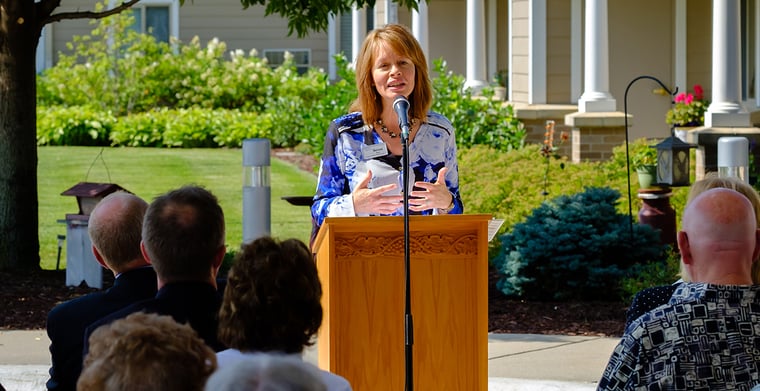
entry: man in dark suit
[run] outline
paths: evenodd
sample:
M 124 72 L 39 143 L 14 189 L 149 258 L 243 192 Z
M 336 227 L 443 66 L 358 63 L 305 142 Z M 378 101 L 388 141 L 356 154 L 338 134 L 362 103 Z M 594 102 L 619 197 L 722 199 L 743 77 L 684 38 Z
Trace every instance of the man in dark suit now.
M 147 202 L 132 194 L 124 192 L 116 192 L 107 196 L 99 202 L 91 213 L 88 225 L 88 231 L 92 244 L 92 250 L 96 259 L 101 265 L 114 273 L 115 277 L 113 286 L 105 291 L 95 292 L 57 305 L 49 312 L 47 320 L 47 332 L 51 342 L 50 348 L 52 363 L 49 373 L 50 377 L 46 385 L 49 390 L 64 391 L 76 389 L 76 382 L 82 365 L 83 345 L 83 337 L 87 326 L 104 316 L 131 304 L 154 296 L 157 290 L 156 273 L 141 253 L 140 246 L 143 217 L 148 206 Z
M 154 266 L 158 279 L 158 291 L 155 297 L 132 305 L 107 316 L 89 326 L 86 332 L 85 339 L 98 327 L 139 311 L 171 316 L 179 323 L 188 323 L 210 347 L 216 351 L 224 350 L 224 346 L 217 339 L 217 314 L 222 301 L 217 289 L 216 277 L 226 252 L 224 217 L 223 212 L 215 196 L 205 189 L 195 186 L 186 186 L 157 197 L 149 206 L 144 219 L 141 246 L 145 258 Z M 87 350 L 87 339 L 84 340 L 85 354 Z

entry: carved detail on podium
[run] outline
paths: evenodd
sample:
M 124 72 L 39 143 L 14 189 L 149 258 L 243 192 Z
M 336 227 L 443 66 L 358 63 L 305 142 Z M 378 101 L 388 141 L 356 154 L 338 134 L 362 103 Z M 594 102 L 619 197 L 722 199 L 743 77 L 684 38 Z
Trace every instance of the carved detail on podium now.
M 404 236 L 377 234 L 368 234 L 359 236 L 335 238 L 336 257 L 340 258 L 353 257 L 370 257 L 379 255 L 392 256 L 404 253 Z M 441 234 L 433 234 L 423 235 L 413 234 L 410 238 L 410 254 L 451 254 L 467 256 L 477 256 L 477 233 L 462 233 L 461 235 Z

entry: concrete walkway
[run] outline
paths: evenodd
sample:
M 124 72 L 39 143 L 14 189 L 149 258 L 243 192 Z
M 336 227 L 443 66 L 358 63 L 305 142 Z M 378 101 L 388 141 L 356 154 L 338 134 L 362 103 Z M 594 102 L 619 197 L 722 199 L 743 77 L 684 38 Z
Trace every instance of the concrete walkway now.
M 523 391 L 540 390 L 573 391 L 594 390 L 612 351 L 618 342 L 618 338 L 514 334 L 489 334 L 488 353 L 488 362 L 489 390 L 502 391 L 519 390 Z M 30 331 L 0 331 L 0 383 L 9 391 L 44 390 L 50 363 L 48 348 L 49 341 L 44 330 Z M 316 349 L 307 350 L 305 360 L 316 364 Z

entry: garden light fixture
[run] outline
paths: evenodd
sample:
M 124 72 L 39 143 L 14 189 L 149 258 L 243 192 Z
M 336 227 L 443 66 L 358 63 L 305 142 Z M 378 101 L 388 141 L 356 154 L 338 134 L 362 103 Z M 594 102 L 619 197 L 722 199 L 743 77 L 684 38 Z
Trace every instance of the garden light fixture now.
M 630 165 L 628 121 L 628 110 L 627 99 L 629 90 L 636 81 L 643 79 L 649 79 L 656 82 L 671 98 L 670 104 L 673 105 L 673 98 L 679 89 L 672 91 L 667 87 L 658 79 L 652 76 L 643 75 L 635 78 L 630 82 L 626 88 L 624 95 L 624 118 L 625 136 L 626 158 L 628 201 L 628 211 L 630 223 L 630 234 L 633 238 L 633 224 L 631 192 L 630 173 Z
M 695 145 L 686 143 L 672 135 L 653 147 L 657 148 L 657 184 L 661 186 L 665 185 L 673 187 L 686 186 L 690 186 L 690 148 L 696 148 Z

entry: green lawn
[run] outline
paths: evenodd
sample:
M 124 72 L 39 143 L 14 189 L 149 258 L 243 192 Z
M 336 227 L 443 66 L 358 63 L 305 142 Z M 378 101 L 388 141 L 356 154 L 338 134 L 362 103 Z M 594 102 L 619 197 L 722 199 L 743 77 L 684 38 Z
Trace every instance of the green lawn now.
M 117 184 L 150 202 L 156 196 L 186 184 L 196 184 L 205 187 L 217 196 L 225 213 L 228 248 L 237 249 L 242 240 L 242 151 L 238 149 L 170 149 L 134 148 L 67 147 L 38 147 L 39 234 L 41 265 L 42 269 L 55 269 L 57 253 L 57 234 L 66 235 L 66 225 L 57 221 L 64 219 L 66 214 L 77 213 L 78 209 L 75 197 L 59 195 L 79 182 L 105 182 Z M 271 235 L 282 239 L 295 237 L 308 243 L 311 227 L 309 207 L 291 205 L 279 197 L 290 195 L 313 195 L 317 178 L 313 175 L 302 171 L 292 165 L 273 158 L 271 162 Z M 65 244 L 61 256 L 61 268 L 65 267 Z

